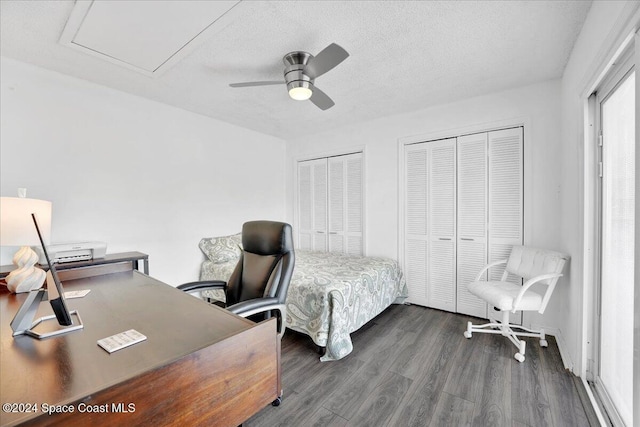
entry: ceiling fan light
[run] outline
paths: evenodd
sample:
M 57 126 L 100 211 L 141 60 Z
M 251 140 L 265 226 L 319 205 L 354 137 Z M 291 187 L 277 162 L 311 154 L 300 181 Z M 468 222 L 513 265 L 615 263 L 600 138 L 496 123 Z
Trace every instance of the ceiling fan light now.
M 292 99 L 301 101 L 306 100 L 308 100 L 312 95 L 312 91 L 310 88 L 306 87 L 292 87 L 289 91 L 289 95 Z

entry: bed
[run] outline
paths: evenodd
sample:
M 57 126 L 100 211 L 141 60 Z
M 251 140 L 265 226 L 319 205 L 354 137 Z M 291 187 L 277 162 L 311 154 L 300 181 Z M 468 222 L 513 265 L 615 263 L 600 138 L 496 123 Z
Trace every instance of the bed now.
M 403 303 L 408 294 L 404 277 L 397 261 L 388 258 L 355 256 L 333 253 L 296 250 L 296 263 L 286 302 L 287 310 L 286 327 L 308 335 L 317 345 L 326 349 L 321 361 L 339 360 L 353 351 L 350 335 L 376 316 L 393 303 Z M 236 235 L 202 239 L 199 246 L 207 258 L 201 265 L 200 280 L 228 279 L 236 265 L 240 252 L 240 234 Z M 206 291 L 203 296 L 218 299 L 224 299 L 222 292 Z

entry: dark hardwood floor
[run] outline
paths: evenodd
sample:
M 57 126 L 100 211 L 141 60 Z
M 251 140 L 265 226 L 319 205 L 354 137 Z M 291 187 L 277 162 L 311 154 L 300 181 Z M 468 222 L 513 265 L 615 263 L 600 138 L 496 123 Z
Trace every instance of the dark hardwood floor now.
M 517 348 L 501 335 L 475 334 L 470 340 L 463 337 L 467 320 L 479 321 L 470 317 L 416 306 L 394 305 L 352 335 L 354 351 L 343 360 L 332 362 L 320 362 L 315 346 L 309 337 L 288 330 L 283 338 L 282 359 L 284 398 L 280 407 L 267 407 L 244 424 L 248 426 L 460 426 L 590 426 L 571 375 L 564 370 L 555 339 L 548 337 L 549 347 L 542 349 L 535 338 L 527 341 L 526 362 L 520 363 L 513 358 Z

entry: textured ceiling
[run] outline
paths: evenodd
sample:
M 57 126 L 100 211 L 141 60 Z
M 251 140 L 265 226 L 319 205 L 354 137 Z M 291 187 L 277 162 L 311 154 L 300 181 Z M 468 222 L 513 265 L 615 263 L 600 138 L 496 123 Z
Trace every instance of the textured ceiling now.
M 4 1 L 0 3 L 0 51 L 2 55 L 285 139 L 393 114 L 416 110 L 433 105 L 560 77 L 590 6 L 590 1 L 244 1 L 217 22 L 198 48 L 159 77 L 149 77 L 74 50 L 57 43 L 74 5 L 73 1 Z M 333 41 L 343 47 L 352 55 L 332 71 L 318 78 L 315 84 L 335 100 L 336 106 L 323 112 L 309 102 L 289 99 L 284 85 L 247 88 L 229 88 L 228 83 L 282 79 L 282 56 L 290 51 L 303 50 L 316 54 Z

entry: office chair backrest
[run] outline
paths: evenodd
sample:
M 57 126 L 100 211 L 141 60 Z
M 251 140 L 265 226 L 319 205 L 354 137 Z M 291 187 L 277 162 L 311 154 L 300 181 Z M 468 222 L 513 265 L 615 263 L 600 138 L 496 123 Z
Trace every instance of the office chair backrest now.
M 556 273 L 561 273 L 568 256 L 558 252 L 522 246 L 514 246 L 508 260 L 505 273 L 511 273 L 527 280 L 543 274 Z M 547 279 L 540 282 L 549 285 L 554 284 L 557 279 Z
M 244 224 L 242 231 L 242 240 L 243 250 L 237 265 L 228 282 L 226 297 L 228 306 L 253 298 L 276 297 L 279 303 L 284 304 L 293 270 L 295 259 L 291 226 L 286 223 L 270 221 L 252 221 Z

